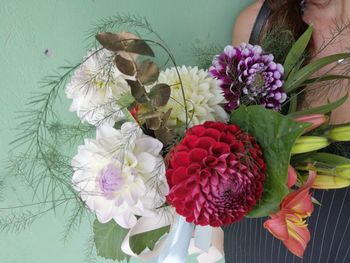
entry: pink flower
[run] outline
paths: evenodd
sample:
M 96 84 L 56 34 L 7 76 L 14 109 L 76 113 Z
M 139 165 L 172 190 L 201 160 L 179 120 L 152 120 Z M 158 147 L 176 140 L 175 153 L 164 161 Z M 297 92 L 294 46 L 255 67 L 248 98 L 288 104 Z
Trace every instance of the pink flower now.
M 303 123 L 308 123 L 312 124 L 311 126 L 305 129 L 305 133 L 315 129 L 328 121 L 329 117 L 323 114 L 311 114 L 309 115 L 302 116 L 300 117 L 294 118 L 295 121 Z
M 316 172 L 310 171 L 308 180 L 304 186 L 297 190 L 287 195 L 281 203 L 279 212 L 270 215 L 271 219 L 265 220 L 264 226 L 272 235 L 281 240 L 284 244 L 292 253 L 301 258 L 303 255 L 308 243 L 310 240 L 310 233 L 307 227 L 306 218 L 310 216 L 313 211 L 313 205 L 310 192 L 310 189 L 316 177 Z

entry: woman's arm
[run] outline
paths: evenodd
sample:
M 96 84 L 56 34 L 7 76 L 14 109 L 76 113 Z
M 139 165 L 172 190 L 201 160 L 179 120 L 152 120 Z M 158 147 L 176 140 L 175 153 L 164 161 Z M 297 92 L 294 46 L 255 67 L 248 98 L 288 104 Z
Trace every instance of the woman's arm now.
M 233 29 L 232 40 L 232 45 L 236 46 L 243 42 L 248 42 L 250 37 L 251 32 L 253 28 L 256 18 L 264 2 L 264 0 L 259 0 L 249 6 L 244 10 L 243 10 L 237 18 Z

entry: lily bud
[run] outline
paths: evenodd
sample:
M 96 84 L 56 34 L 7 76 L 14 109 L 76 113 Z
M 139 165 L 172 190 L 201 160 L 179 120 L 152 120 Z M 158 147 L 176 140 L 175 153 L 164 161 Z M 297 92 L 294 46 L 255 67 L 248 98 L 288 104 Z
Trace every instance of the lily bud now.
M 348 125 L 344 126 L 336 127 L 332 129 L 326 134 L 331 140 L 336 141 L 350 141 L 350 125 Z
M 311 126 L 305 129 L 305 133 L 315 129 L 325 123 L 328 122 L 329 118 L 329 117 L 323 114 L 309 114 L 311 115 L 307 115 L 299 117 L 294 118 L 295 121 L 303 123 L 308 123 L 312 124 Z
M 319 136 L 303 136 L 298 138 L 295 144 L 292 149 L 292 154 L 299 154 L 318 150 L 327 147 L 330 143 L 327 138 Z
M 320 175 L 318 174 L 313 184 L 312 183 L 312 188 L 317 189 L 335 189 L 344 188 L 350 186 L 350 180 L 346 178 L 328 175 Z
M 350 179 L 350 164 L 346 164 L 344 165 L 340 165 L 336 166 L 336 174 L 341 177 L 345 178 Z

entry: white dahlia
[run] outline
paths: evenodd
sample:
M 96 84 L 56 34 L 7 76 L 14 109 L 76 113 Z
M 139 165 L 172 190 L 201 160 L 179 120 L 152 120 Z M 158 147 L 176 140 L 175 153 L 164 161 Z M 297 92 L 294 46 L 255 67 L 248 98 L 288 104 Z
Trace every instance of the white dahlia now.
M 223 109 L 220 104 L 225 102 L 220 86 L 219 82 L 215 79 L 209 76 L 207 71 L 200 69 L 197 67 L 189 67 L 183 66 L 178 68 L 179 74 L 183 83 L 185 94 L 187 101 L 189 124 L 189 126 L 192 126 L 204 123 L 206 121 L 215 121 L 226 122 L 228 117 L 227 113 Z M 172 112 L 169 121 L 169 126 L 178 126 L 184 124 L 186 120 L 185 114 L 183 97 L 179 79 L 175 67 L 160 72 L 158 81 L 161 83 L 165 83 L 171 86 L 171 97 L 165 108 L 167 109 L 172 108 Z
M 136 124 L 130 123 L 124 123 L 119 131 L 107 125 L 99 127 L 97 131 L 96 139 L 85 140 L 85 144 L 78 148 L 78 153 L 74 158 L 72 162 L 74 173 L 72 180 L 75 188 L 79 192 L 82 199 L 90 209 L 96 213 L 97 218 L 101 223 L 105 223 L 113 219 L 121 226 L 125 228 L 130 228 L 134 226 L 137 220 L 136 216 L 154 216 L 157 208 L 165 202 L 165 197 L 168 191 L 165 175 L 165 166 L 160 152 L 163 146 L 158 140 L 143 134 L 141 129 Z
M 87 122 L 95 126 L 107 123 L 113 125 L 115 121 L 124 116 L 120 108 L 117 103 L 117 100 L 124 94 L 130 90 L 125 79 L 127 76 L 121 73 L 115 66 L 113 61 L 114 57 L 113 53 L 104 49 L 99 51 L 93 50 L 87 54 L 84 60 L 86 60 L 74 73 L 65 90 L 68 98 L 73 99 L 73 101 L 70 107 L 70 111 L 76 111 L 78 116 L 83 122 Z

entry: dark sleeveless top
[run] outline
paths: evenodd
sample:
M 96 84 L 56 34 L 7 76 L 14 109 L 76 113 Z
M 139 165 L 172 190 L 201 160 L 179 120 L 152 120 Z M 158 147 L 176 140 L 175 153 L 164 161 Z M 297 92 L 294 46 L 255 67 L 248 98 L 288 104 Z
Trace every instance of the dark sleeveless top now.
M 311 233 L 311 239 L 305 252 L 303 259 L 296 257 L 286 249 L 282 242 L 275 238 L 262 226 L 266 218 L 251 219 L 246 218 L 239 222 L 223 228 L 225 234 L 224 238 L 225 260 L 226 263 L 325 263 L 350 263 L 350 194 L 349 187 L 337 190 L 314 190 L 314 196 L 322 205 L 315 205 L 314 211 L 308 221 L 308 227 Z M 255 22 L 250 39 L 250 44 L 258 44 L 261 31 L 267 20 L 270 12 L 269 7 L 265 1 Z M 350 143 L 336 143 L 325 150 L 328 152 L 335 153 L 350 158 Z

